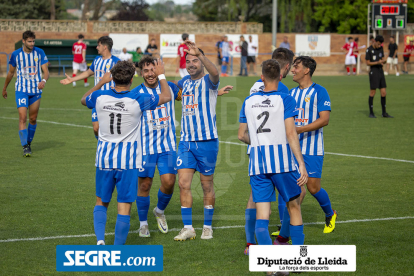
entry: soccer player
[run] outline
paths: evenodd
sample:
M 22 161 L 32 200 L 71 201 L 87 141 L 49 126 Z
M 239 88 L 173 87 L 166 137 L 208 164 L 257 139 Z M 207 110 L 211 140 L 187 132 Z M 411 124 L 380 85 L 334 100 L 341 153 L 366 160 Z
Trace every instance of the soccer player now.
M 141 118 L 144 111 L 155 110 L 157 106 L 171 101 L 171 93 L 164 74 L 164 65 L 159 59 L 155 64 L 154 73 L 160 81 L 161 94 L 146 94 L 135 91 L 129 91 L 135 72 L 135 67 L 131 62 L 123 61 L 116 64 L 111 70 L 112 77 L 116 87 L 109 90 L 98 90 L 103 83 L 101 82 L 83 96 L 81 103 L 91 109 L 95 108 L 100 119 L 99 138 L 96 155 L 96 204 L 94 210 L 94 227 L 98 245 L 104 245 L 105 228 L 107 219 L 107 211 L 115 185 L 117 189 L 118 213 L 115 229 L 115 245 L 121 245 L 125 244 L 130 226 L 130 214 L 131 204 L 135 201 L 137 192 L 138 170 L 142 164 L 141 133 Z
M 300 203 L 301 187 L 307 182 L 307 174 L 304 161 L 301 152 L 293 118 L 298 114 L 295 101 L 291 96 L 278 90 L 278 84 L 281 79 L 279 63 L 273 59 L 263 62 L 261 78 L 265 86 L 263 90 L 252 94 L 245 99 L 240 113 L 238 137 L 240 141 L 250 145 L 249 166 L 249 173 L 253 199 L 256 204 L 257 216 L 255 227 L 255 232 L 259 245 L 272 245 L 268 229 L 271 203 L 276 200 L 275 187 L 287 203 L 287 208 L 282 226 L 290 219 L 289 226 L 293 245 L 304 245 L 304 237 Z M 297 166 L 294 160 L 294 155 L 298 161 L 300 176 L 297 170 Z
M 394 64 L 395 66 L 396 72 L 396 76 L 399 76 L 398 67 L 398 56 L 397 54 L 398 46 L 395 42 L 394 36 L 391 36 L 390 38 L 390 42 L 388 47 L 389 53 L 387 60 L 387 68 L 385 72 L 384 71 L 384 75 L 388 75 L 389 69 L 390 69 L 390 65 Z
M 246 240 L 247 244 L 244 253 L 247 256 L 249 252 L 249 246 L 256 243 L 254 232 L 255 231 L 256 215 L 256 205 L 253 201 L 252 192 L 251 190 L 250 195 L 245 212 L 245 218 L 246 222 L 245 226 Z M 272 58 L 278 62 L 281 69 L 280 71 L 282 78 L 286 78 L 286 77 L 289 72 L 293 62 L 294 53 L 290 50 L 286 48 L 278 48 L 272 53 Z M 278 200 L 278 206 L 280 222 L 282 223 L 284 211 L 285 211 L 286 203 L 281 195 L 279 193 Z M 265 86 L 261 78 L 252 86 L 250 91 L 250 95 L 263 90 Z M 289 89 L 282 82 L 278 82 L 278 92 L 286 94 L 289 94 Z M 272 232 L 272 236 L 276 236 L 280 233 L 277 231 L 273 233 Z M 250 151 L 250 147 L 248 147 L 248 155 Z
M 414 50 L 414 40 L 411 40 L 410 43 L 405 46 L 404 51 L 403 57 L 404 61 L 404 70 L 406 70 L 402 72 L 405 74 L 408 74 L 408 71 L 407 66 L 411 55 Z
M 312 77 L 317 65 L 313 58 L 306 56 L 302 56 L 295 59 L 292 70 L 293 76 L 293 81 L 299 84 L 299 86 L 290 90 L 290 94 L 296 101 L 296 107 L 299 112 L 298 116 L 295 120 L 296 124 L 296 130 L 299 135 L 300 147 L 309 177 L 306 185 L 308 190 L 318 202 L 325 214 L 325 225 L 323 233 L 331 233 L 335 228 L 335 223 L 337 216 L 336 211 L 332 210 L 331 203 L 328 194 L 321 186 L 321 179 L 324 154 L 323 127 L 328 125 L 331 111 L 331 102 L 328 94 L 325 88 L 313 82 Z M 283 242 L 287 241 L 289 237 L 289 229 L 284 227 L 285 219 L 285 215 L 280 233 L 276 241 Z
M 353 39 L 352 37 L 348 37 L 348 41 L 341 49 L 346 52 L 345 64 L 346 66 L 347 74 L 350 75 L 350 70 L 349 66 L 351 66 L 353 74 L 355 75 L 356 74 L 356 70 L 355 66 L 356 62 L 354 55 L 355 46 L 354 45 Z
M 7 88 L 17 68 L 17 79 L 15 85 L 15 98 L 19 116 L 19 135 L 23 151 L 23 157 L 30 157 L 32 153 L 31 148 L 31 143 L 34 137 L 37 125 L 37 119 L 42 91 L 49 77 L 48 64 L 48 60 L 43 50 L 35 46 L 35 34 L 30 31 L 24 31 L 22 38 L 22 47 L 12 53 L 9 62 L 9 69 L 2 92 L 2 95 L 6 100 L 8 95 Z M 29 108 L 29 124 L 26 130 L 27 112 Z M 42 70 L 44 76 L 42 79 Z
M 186 67 L 189 74 L 177 83 L 182 91 L 182 104 L 181 137 L 178 149 L 177 158 L 177 164 L 180 192 L 181 210 L 184 227 L 174 239 L 181 241 L 195 238 L 196 234 L 192 224 L 192 204 L 191 185 L 194 174 L 196 170 L 200 172 L 200 179 L 204 194 L 204 225 L 201 239 L 213 239 L 212 221 L 215 201 L 214 184 L 213 180 L 219 145 L 216 124 L 216 106 L 219 81 L 219 73 L 214 64 L 205 57 L 203 51 L 195 46 L 195 42 L 185 41 L 188 48 L 186 58 Z M 203 73 L 205 68 L 209 74 Z
M 215 45 L 217 53 L 217 65 L 220 66 L 222 65 L 222 60 L 220 47 L 222 42 L 224 41 L 224 36 L 221 36 L 219 41 L 218 42 L 217 41 Z
M 179 71 L 181 78 L 182 78 L 188 75 L 188 73 L 186 69 L 186 61 L 185 56 L 186 52 L 184 50 L 188 49 L 187 45 L 184 43 L 189 39 L 189 35 L 187 33 L 183 33 L 182 36 L 183 43 L 179 45 L 178 49 L 177 66 L 176 73 L 178 73 Z
M 230 47 L 227 36 L 224 36 L 224 39 L 220 45 L 220 54 L 222 58 L 221 72 L 221 76 L 228 76 L 227 71 L 228 66 L 230 57 Z
M 369 118 L 376 118 L 373 111 L 373 100 L 376 93 L 376 89 L 380 89 L 381 97 L 382 113 L 382 117 L 387 118 L 394 118 L 386 112 L 386 83 L 384 74 L 383 69 L 383 65 L 386 61 L 384 55 L 383 48 L 381 45 L 384 41 L 383 36 L 379 35 L 375 37 L 375 43 L 369 47 L 366 51 L 366 56 L 365 58 L 368 66 L 370 66 L 369 78 L 370 84 L 369 107 L 370 111 Z
M 79 34 L 78 37 L 79 40 L 73 44 L 72 50 L 73 58 L 74 56 L 73 63 L 73 72 L 72 77 L 76 77 L 78 70 L 84 72 L 87 70 L 86 57 L 86 50 L 87 46 L 86 45 L 83 41 L 84 37 L 82 34 Z M 87 78 L 84 78 L 84 87 L 90 86 L 89 85 L 88 81 L 87 83 Z M 77 86 L 76 85 L 76 81 L 73 82 L 73 87 Z
M 98 44 L 97 48 L 99 56 L 95 58 L 88 70 L 84 72 L 77 76 L 71 78 L 66 74 L 67 78 L 60 81 L 60 83 L 66 85 L 76 81 L 81 80 L 94 75 L 95 84 L 96 86 L 106 73 L 107 74 L 110 75 L 110 71 L 115 64 L 120 60 L 116 57 L 111 54 L 111 50 L 113 45 L 113 40 L 108 36 L 103 36 L 98 39 Z M 96 110 L 92 108 L 92 122 L 94 133 L 97 140 L 98 138 L 99 124 Z M 109 82 L 111 83 L 106 83 L 102 88 L 102 90 L 108 90 L 115 85 L 113 81 Z

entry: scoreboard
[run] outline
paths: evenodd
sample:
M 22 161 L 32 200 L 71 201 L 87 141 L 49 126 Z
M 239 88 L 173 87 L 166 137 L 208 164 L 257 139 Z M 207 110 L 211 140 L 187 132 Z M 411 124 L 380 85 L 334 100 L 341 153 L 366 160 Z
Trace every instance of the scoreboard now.
M 391 1 L 387 1 L 388 3 L 378 3 L 380 1 L 374 1 L 372 9 L 372 25 L 373 29 L 378 30 L 403 30 L 406 28 L 407 8 L 407 4 L 401 4 L 396 1 Z M 389 3 L 390 2 L 395 2 L 393 3 Z

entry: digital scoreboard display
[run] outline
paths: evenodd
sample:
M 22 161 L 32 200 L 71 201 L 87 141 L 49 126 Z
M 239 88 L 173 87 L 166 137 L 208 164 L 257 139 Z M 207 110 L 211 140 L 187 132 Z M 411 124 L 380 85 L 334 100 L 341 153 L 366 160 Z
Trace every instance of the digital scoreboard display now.
M 406 28 L 407 8 L 407 4 L 378 4 L 374 3 L 372 9 L 372 25 L 373 29 L 378 30 L 402 30 Z

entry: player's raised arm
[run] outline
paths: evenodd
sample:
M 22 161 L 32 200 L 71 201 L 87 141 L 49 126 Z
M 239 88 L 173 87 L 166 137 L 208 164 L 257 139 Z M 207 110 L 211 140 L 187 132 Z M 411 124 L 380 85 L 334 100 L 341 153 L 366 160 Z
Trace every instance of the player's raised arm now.
M 64 74 L 66 75 L 66 79 L 64 79 L 60 80 L 60 83 L 64 85 L 70 84 L 70 83 L 85 79 L 93 75 L 95 73 L 90 69 L 88 69 L 88 70 L 74 77 L 70 77 L 68 74 Z
M 81 100 L 82 105 L 85 105 L 86 107 L 86 99 L 89 95 L 95 91 L 96 91 L 102 88 L 103 85 L 112 81 L 112 77 L 110 72 L 106 72 L 108 73 L 105 73 L 101 80 L 95 86 L 85 93 Z
M 15 67 L 10 64 L 9 65 L 9 71 L 6 77 L 5 83 L 3 88 L 2 95 L 4 99 L 7 99 L 7 91 L 6 91 L 8 86 L 14 75 L 15 71 Z
M 155 74 L 158 78 L 160 82 L 161 92 L 162 93 L 157 96 L 159 96 L 159 100 L 158 105 L 161 105 L 168 102 L 172 100 L 172 96 L 171 95 L 169 86 L 166 80 L 165 74 L 165 70 L 163 61 L 160 59 L 156 59 L 158 60 L 155 60 L 154 72 Z
M 197 56 L 205 67 L 209 74 L 210 80 L 211 80 L 213 84 L 217 84 L 219 81 L 219 72 L 214 64 L 207 58 L 202 54 L 196 46 L 195 43 L 187 40 L 186 42 L 185 42 L 189 49 L 185 49 L 184 51 L 189 54 L 192 55 Z

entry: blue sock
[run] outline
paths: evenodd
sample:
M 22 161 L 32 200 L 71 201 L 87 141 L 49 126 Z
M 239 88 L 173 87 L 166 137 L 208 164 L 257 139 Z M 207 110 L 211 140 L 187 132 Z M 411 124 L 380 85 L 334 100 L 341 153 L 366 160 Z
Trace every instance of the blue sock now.
M 296 226 L 290 225 L 290 231 L 292 243 L 292 245 L 303 245 L 305 236 L 303 231 L 304 229 L 303 225 Z
M 334 213 L 332 209 L 330 200 L 328 195 L 326 191 L 322 188 L 316 193 L 312 195 L 316 198 L 316 199 L 325 213 L 326 217 L 332 216 Z
M 222 74 L 225 73 L 224 66 L 223 64 L 221 67 L 221 72 Z
M 259 219 L 255 221 L 257 222 L 256 223 L 255 232 L 257 239 L 259 245 L 270 245 L 272 244 L 272 240 L 271 240 L 268 228 L 269 222 L 269 220 L 265 220 Z
M 279 213 L 280 223 L 283 224 L 283 220 L 284 212 L 286 207 L 286 203 L 283 198 L 280 194 L 279 192 L 278 199 L 278 207 Z
M 158 209 L 163 210 L 161 211 L 165 210 L 170 201 L 172 197 L 172 194 L 166 194 L 159 190 L 158 193 L 158 201 L 157 205 Z
M 94 226 L 95 234 L 97 238 L 97 241 L 106 239 L 105 238 L 105 229 L 107 218 L 107 208 L 103 206 L 98 205 L 94 207 L 94 213 L 93 211 L 94 219 Z
M 227 65 L 223 65 L 223 73 L 226 73 L 227 71 Z
M 206 226 L 210 226 L 212 225 L 212 221 L 214 212 L 214 208 L 208 209 L 209 208 L 204 208 L 204 225 Z
M 245 212 L 245 222 L 246 220 L 245 228 L 246 238 L 246 242 L 252 244 L 256 244 L 255 238 L 255 234 L 256 214 L 256 209 L 246 209 Z
M 185 208 L 181 207 L 182 220 L 185 227 L 187 225 L 192 225 L 192 208 Z
M 95 135 L 95 137 L 98 141 L 99 139 L 99 137 Z
M 285 238 L 289 238 L 290 234 L 290 216 L 288 210 L 288 208 L 285 208 L 283 216 L 283 221 L 281 229 L 279 235 Z
M 27 129 L 23 129 L 25 130 L 19 130 L 19 135 L 22 147 L 23 145 L 24 147 L 27 143 L 28 132 Z
M 27 142 L 30 143 L 31 143 L 34 137 L 37 125 L 38 124 L 33 125 L 29 123 L 28 126 L 28 131 Z
M 136 201 L 138 211 L 139 221 L 147 221 L 147 219 L 150 203 L 150 198 L 149 196 L 145 197 L 137 196 Z
M 124 245 L 126 241 L 130 227 L 130 216 L 128 215 L 122 215 L 118 214 L 115 229 L 115 236 L 114 245 Z

